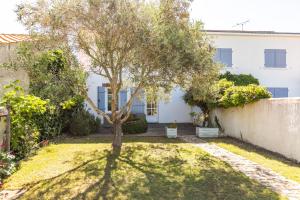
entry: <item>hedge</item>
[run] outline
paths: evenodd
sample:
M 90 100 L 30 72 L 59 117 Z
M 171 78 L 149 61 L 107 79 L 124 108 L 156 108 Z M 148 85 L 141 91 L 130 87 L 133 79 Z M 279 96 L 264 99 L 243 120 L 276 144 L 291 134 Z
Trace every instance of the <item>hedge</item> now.
M 270 98 L 271 96 L 270 92 L 267 91 L 264 87 L 252 84 L 245 86 L 233 86 L 227 89 L 226 89 L 224 94 L 219 101 L 218 104 L 221 107 L 227 108 L 231 107 L 242 106 L 246 104 L 254 102 L 260 99 L 266 98 Z
M 148 127 L 147 121 L 145 116 L 140 116 L 132 115 L 126 122 L 122 124 L 122 130 L 124 134 L 132 134 L 145 133 L 147 131 Z

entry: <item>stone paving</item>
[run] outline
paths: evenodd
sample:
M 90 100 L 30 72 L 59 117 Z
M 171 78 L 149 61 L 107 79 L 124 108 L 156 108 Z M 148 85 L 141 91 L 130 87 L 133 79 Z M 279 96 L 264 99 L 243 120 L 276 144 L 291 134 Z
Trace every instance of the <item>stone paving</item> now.
M 263 167 L 260 165 L 245 158 L 230 152 L 216 145 L 208 143 L 195 136 L 189 135 L 180 136 L 180 138 L 187 142 L 192 143 L 201 148 L 212 155 L 226 162 L 232 166 L 236 170 L 240 171 L 249 177 L 255 180 L 277 192 L 285 196 L 291 200 L 300 200 L 300 184 L 284 177 L 276 173 L 270 169 Z
M 0 192 L 0 200 L 14 200 L 16 199 L 26 191 L 24 190 L 20 189 L 22 190 L 4 190 Z

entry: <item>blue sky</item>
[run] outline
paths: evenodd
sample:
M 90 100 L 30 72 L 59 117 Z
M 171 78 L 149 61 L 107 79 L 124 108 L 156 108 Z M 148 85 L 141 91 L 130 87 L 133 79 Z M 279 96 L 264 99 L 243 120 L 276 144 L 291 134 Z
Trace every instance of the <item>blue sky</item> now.
M 192 18 L 203 21 L 206 29 L 241 29 L 238 27 L 233 27 L 236 23 L 248 20 L 251 21 L 245 25 L 244 30 L 268 30 L 288 32 L 300 32 L 300 0 L 194 0 L 191 10 Z M 1 0 L 0 13 L 0 33 L 27 33 L 23 26 L 16 21 L 16 16 L 14 12 L 16 4 L 22 2 L 22 0 Z M 35 1 L 33 0 L 25 0 L 28 1 Z

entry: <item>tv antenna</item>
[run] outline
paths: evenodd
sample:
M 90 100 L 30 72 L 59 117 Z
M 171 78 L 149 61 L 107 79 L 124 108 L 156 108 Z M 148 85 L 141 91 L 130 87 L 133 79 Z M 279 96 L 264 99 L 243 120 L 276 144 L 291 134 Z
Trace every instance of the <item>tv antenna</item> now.
M 244 25 L 247 23 L 249 23 L 249 20 L 247 20 L 242 22 L 241 22 L 234 25 L 233 27 L 241 27 L 241 30 L 244 31 Z

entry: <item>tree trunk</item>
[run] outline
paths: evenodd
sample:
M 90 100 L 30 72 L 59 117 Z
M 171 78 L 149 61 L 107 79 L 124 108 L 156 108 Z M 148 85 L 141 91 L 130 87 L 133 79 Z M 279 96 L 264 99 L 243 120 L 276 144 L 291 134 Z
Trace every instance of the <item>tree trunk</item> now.
M 203 110 L 204 118 L 203 125 L 201 126 L 205 127 L 209 127 L 210 126 L 209 111 L 210 110 L 205 110 L 204 112 Z
M 112 146 L 113 144 L 113 149 L 120 149 L 122 145 L 122 125 L 120 121 L 118 120 L 119 121 L 115 121 L 113 125 L 113 133 L 114 137 L 113 142 Z

